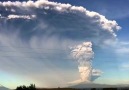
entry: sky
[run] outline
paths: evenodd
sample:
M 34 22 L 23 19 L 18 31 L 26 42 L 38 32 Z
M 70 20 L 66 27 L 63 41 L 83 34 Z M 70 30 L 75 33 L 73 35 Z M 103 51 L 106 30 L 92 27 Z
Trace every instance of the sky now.
M 28 85 L 31 83 L 35 83 L 39 87 L 63 87 L 68 86 L 70 82 L 80 79 L 80 74 L 78 71 L 78 62 L 73 58 L 71 54 L 72 48 L 83 43 L 88 41 L 92 42 L 92 48 L 94 53 L 94 57 L 92 61 L 92 67 L 96 69 L 101 70 L 102 74 L 96 79 L 92 81 L 95 83 L 106 84 L 129 84 L 129 30 L 128 32 L 129 26 L 128 27 L 129 19 L 129 0 L 67 0 L 52 0 L 24 1 L 20 0 L 18 1 L 12 0 L 9 2 L 1 0 L 0 5 L 0 84 L 10 88 L 14 88 L 19 85 Z

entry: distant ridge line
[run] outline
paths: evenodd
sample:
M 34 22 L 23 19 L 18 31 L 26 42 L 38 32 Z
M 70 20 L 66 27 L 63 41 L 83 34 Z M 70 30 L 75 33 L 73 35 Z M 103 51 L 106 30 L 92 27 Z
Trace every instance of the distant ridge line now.
M 3 86 L 1 83 L 0 86 L 4 87 L 6 86 Z
M 0 86 L 4 86 L 2 85 L 0 84 Z
M 10 90 L 10 89 L 6 87 L 1 84 L 0 85 L 0 90 L 1 90 L 2 87 L 2 90 L 3 90 L 4 87 L 4 90 Z

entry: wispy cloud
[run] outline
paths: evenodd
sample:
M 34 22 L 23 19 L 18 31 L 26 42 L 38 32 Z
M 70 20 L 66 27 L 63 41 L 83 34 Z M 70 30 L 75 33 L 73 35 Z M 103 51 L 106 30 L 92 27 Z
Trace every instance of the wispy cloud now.
M 114 44 L 116 44 L 115 47 L 116 48 L 115 51 L 117 54 L 128 54 L 129 52 L 129 42 L 127 41 L 119 41 Z
M 118 49 L 117 48 L 116 53 L 119 53 L 124 54 L 129 53 L 129 47 L 123 47 Z
M 125 70 L 129 70 L 129 63 L 125 63 L 121 65 L 121 68 Z

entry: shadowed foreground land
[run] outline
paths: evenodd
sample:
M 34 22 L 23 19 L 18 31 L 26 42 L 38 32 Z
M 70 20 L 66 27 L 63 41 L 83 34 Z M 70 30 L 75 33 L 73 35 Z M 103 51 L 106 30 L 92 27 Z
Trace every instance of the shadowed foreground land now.
M 36 84 L 30 84 L 30 86 L 24 86 L 26 85 L 19 86 L 14 90 L 129 90 L 129 86 L 123 87 L 119 87 L 121 86 L 117 87 L 113 88 L 114 87 L 109 87 L 107 88 L 108 87 L 103 88 L 105 87 L 101 88 L 103 87 L 92 88 L 94 87 L 87 88 L 79 87 L 81 88 L 74 87 L 60 88 L 61 87 L 55 88 L 39 88 L 34 85 Z M 89 86 L 91 84 L 86 85 L 85 83 L 85 86 Z M 95 85 L 99 86 L 99 84 L 97 85 L 96 83 Z M 102 86 L 104 86 L 103 84 Z
M 43 89 L 39 88 L 41 89 L 35 89 L 38 90 L 129 90 L 129 88 L 77 88 L 79 89 L 75 88 L 41 88 Z

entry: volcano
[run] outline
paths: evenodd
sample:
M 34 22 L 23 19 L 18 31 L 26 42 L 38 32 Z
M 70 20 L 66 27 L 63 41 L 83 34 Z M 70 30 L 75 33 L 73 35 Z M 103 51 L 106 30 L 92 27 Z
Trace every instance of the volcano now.
M 80 83 L 79 83 L 75 85 L 71 85 L 70 88 L 127 88 L 128 87 L 129 89 L 129 86 L 127 85 L 112 85 L 104 84 L 100 84 L 89 82 L 90 83 L 84 82 Z

